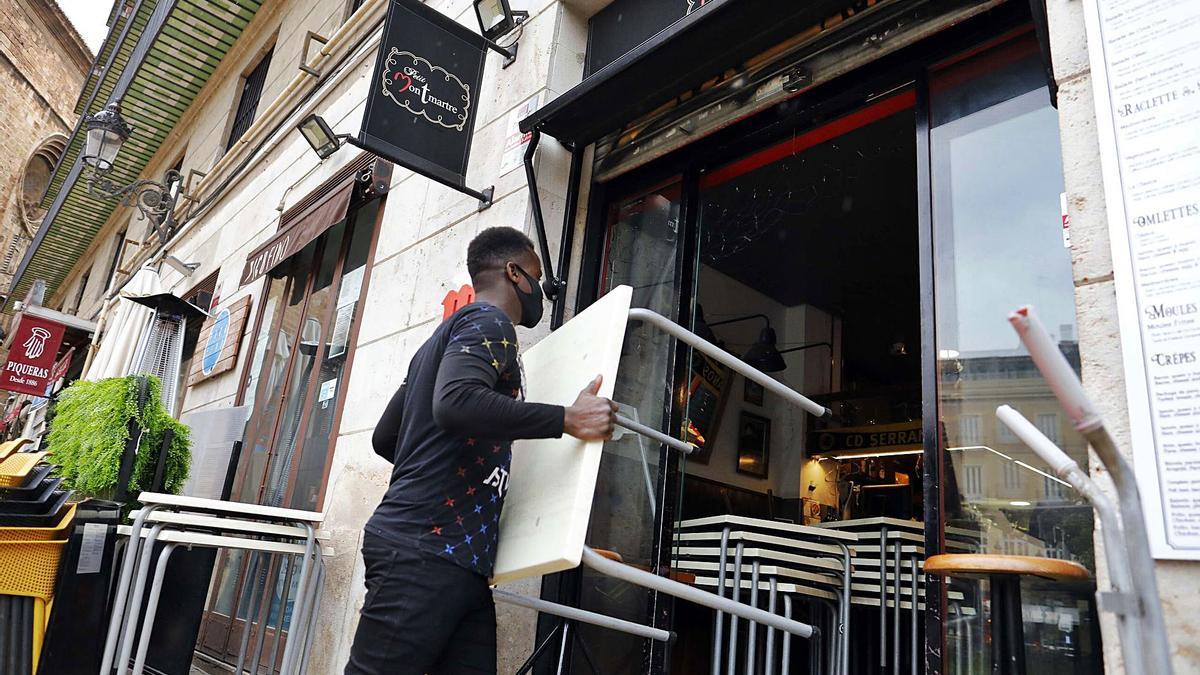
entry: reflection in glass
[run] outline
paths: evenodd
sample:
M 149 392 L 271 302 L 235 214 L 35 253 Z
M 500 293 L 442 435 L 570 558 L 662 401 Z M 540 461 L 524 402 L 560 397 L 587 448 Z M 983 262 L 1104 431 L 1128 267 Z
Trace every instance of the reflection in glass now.
M 633 287 L 633 306 L 648 308 L 670 318 L 678 314 L 676 267 L 679 225 L 680 189 L 676 183 L 618 202 L 610 208 L 608 237 L 601 280 L 605 291 L 622 284 Z M 605 444 L 588 533 L 589 545 L 619 551 L 628 563 L 650 565 L 656 528 L 654 523 L 660 447 L 638 435 L 626 433 L 620 439 Z M 662 331 L 631 323 L 626 337 L 613 398 L 624 406 L 622 413 L 654 428 L 664 428 L 664 405 L 672 361 L 671 341 Z M 641 623 L 650 623 L 649 609 L 650 593 L 583 569 L 581 600 L 584 608 Z M 634 672 L 640 669 L 644 646 L 641 640 L 622 633 L 580 625 L 580 637 L 586 640 L 599 672 Z M 579 672 L 588 672 L 582 657 L 575 659 Z
M 1035 46 L 1026 41 L 995 50 L 941 73 L 931 85 L 931 146 L 940 412 L 946 453 L 944 515 L 946 526 L 979 529 L 981 552 L 1067 559 L 1094 570 L 1093 517 L 1090 506 L 1053 473 L 994 416 L 997 405 L 1013 405 L 1078 462 L 1087 467 L 1086 443 L 1066 421 L 1054 396 L 1006 320 L 1008 312 L 1023 304 L 1034 304 L 1078 373 L 1079 361 L 1070 253 L 1062 238 L 1060 204 L 1063 185 L 1057 114 L 1050 104 Z M 1096 630 L 1089 613 L 1091 589 L 1026 584 L 1023 608 L 1028 672 L 1097 672 Z M 987 583 L 954 581 L 967 595 L 962 607 L 949 607 L 948 641 L 950 673 L 990 673 L 990 603 Z

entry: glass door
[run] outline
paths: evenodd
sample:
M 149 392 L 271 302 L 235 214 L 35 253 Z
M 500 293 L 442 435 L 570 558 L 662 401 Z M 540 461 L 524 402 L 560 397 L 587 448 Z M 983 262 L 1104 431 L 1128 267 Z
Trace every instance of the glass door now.
M 601 274 L 600 294 L 620 285 L 633 286 L 633 306 L 647 308 L 674 320 L 679 315 L 681 243 L 681 183 L 677 177 L 657 187 L 640 191 L 613 202 L 608 209 L 606 235 Z M 660 454 L 660 447 L 639 435 L 628 433 L 605 445 L 588 534 L 589 545 L 619 552 L 627 563 L 653 568 L 661 505 L 660 467 L 666 457 Z M 621 406 L 621 414 L 657 429 L 666 429 L 672 397 L 669 387 L 674 363 L 673 341 L 652 327 L 631 323 L 625 341 L 613 397 Z M 627 634 L 580 624 L 577 631 L 585 647 L 575 650 L 575 667 L 578 672 L 589 672 L 585 661 L 592 660 L 597 673 L 641 672 L 649 644 Z M 654 623 L 651 614 L 652 593 L 581 568 L 580 603 L 583 608 L 645 624 Z
M 245 405 L 252 406 L 233 497 L 237 501 L 308 510 L 319 510 L 336 435 L 335 423 L 345 377 L 369 253 L 377 220 L 379 200 L 364 204 L 270 274 L 246 383 Z M 225 659 L 236 655 L 241 646 L 242 628 L 251 621 L 251 644 L 258 640 L 259 630 L 265 630 L 262 663 L 274 668 L 282 653 L 298 579 L 298 561 L 269 560 L 258 556 L 229 553 L 219 559 L 202 639 L 203 648 Z M 265 586 L 268 599 L 257 616 L 249 617 L 249 610 Z
M 1051 106 L 1036 42 L 1029 35 L 935 70 L 930 81 L 929 137 L 936 302 L 938 406 L 942 428 L 942 509 L 945 531 L 975 531 L 981 553 L 1043 557 L 1076 561 L 1094 572 L 1093 515 L 1090 505 L 1054 474 L 995 417 L 995 409 L 1002 404 L 1012 405 L 1084 467 L 1088 462 L 1086 441 L 1073 429 L 1005 317 L 1018 306 L 1032 303 L 1077 372 L 1080 366 L 1070 248 L 1061 225 L 1060 197 L 1064 192 L 1057 111 Z M 1071 586 L 1030 578 L 1023 581 L 1021 612 L 1028 673 L 1101 673 L 1098 632 L 1093 605 L 1094 583 Z M 952 581 L 946 616 L 945 673 L 992 673 L 992 644 L 1007 627 L 996 625 L 988 582 Z

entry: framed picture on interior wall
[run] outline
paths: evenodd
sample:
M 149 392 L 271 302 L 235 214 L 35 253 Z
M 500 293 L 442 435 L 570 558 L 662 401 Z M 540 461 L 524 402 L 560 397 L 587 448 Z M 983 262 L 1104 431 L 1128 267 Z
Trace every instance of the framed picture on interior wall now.
M 737 454 L 737 472 L 765 479 L 768 475 L 768 468 L 770 448 L 770 420 L 761 416 L 746 412 L 741 412 L 739 420 Z
M 686 461 L 707 464 L 711 457 L 733 377 L 732 372 L 718 362 L 697 351 L 692 351 L 691 376 L 686 393 L 687 404 L 683 425 L 683 439 L 699 448 L 688 457 Z
M 744 378 L 744 403 L 761 407 L 764 403 L 764 396 L 765 390 L 763 386 L 752 380 Z

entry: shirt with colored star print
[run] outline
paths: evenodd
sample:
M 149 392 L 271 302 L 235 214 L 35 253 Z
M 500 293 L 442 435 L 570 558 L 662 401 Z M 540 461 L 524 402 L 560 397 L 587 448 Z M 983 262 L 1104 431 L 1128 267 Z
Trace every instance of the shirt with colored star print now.
M 524 401 L 519 348 L 514 327 L 503 311 L 489 304 L 475 303 L 458 310 L 436 330 L 412 358 L 404 385 L 393 395 L 371 439 L 376 453 L 393 463 L 391 482 L 385 495 L 365 529 L 386 539 L 444 557 L 483 576 L 490 576 L 494 565 L 501 508 L 508 485 L 512 439 L 557 438 L 563 434 L 564 408 Z

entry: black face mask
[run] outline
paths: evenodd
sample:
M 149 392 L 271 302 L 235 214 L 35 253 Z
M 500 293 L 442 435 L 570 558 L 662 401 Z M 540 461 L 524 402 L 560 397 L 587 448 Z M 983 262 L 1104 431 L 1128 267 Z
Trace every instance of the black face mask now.
M 543 300 L 544 296 L 541 287 L 530 275 L 517 264 L 516 269 L 522 274 L 532 290 L 528 292 L 522 290 L 517 282 L 511 282 L 514 288 L 521 307 L 521 319 L 517 324 L 527 328 L 535 328 L 542 319 L 544 309 Z

